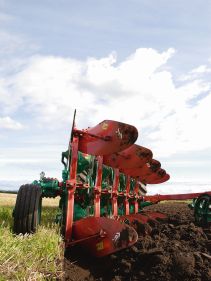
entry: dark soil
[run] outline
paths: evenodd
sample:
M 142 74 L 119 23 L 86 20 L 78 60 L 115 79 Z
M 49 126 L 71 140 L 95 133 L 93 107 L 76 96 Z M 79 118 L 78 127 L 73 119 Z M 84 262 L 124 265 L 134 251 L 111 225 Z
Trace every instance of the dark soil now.
M 129 280 L 133 281 L 137 280 L 176 281 L 186 280 L 197 281 L 211 281 L 211 227 L 200 227 L 194 224 L 193 211 L 189 209 L 186 203 L 163 203 L 145 208 L 145 211 L 159 211 L 168 214 L 168 220 L 156 222 L 150 220 L 146 227 L 147 231 L 143 231 L 139 238 L 138 242 L 134 246 L 130 248 L 105 258 L 95 259 L 85 255 L 82 249 L 80 252 L 73 249 L 69 252 L 67 252 L 64 266 L 65 272 L 65 280 L 81 281 L 85 280 L 90 281 L 95 280 L 102 281 L 113 280 L 111 281 Z

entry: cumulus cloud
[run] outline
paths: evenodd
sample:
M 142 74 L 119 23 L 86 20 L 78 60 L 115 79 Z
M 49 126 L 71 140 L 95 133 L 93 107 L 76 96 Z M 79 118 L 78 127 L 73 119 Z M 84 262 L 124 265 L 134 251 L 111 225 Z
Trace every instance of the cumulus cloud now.
M 70 117 L 73 113 L 74 108 L 78 109 L 77 124 L 81 129 L 95 124 L 105 119 L 111 119 L 118 120 L 135 125 L 141 133 L 138 143 L 152 148 L 157 156 L 164 155 L 168 156 L 174 153 L 198 150 L 199 146 L 204 149 L 211 146 L 211 134 L 204 125 L 211 117 L 209 106 L 211 101 L 210 82 L 202 75 L 208 71 L 207 65 L 191 71 L 195 75 L 192 80 L 184 81 L 180 86 L 176 86 L 169 67 L 171 57 L 174 55 L 175 49 L 167 50 L 161 53 L 154 49 L 140 48 L 123 61 L 118 63 L 117 55 L 113 53 L 104 58 L 89 58 L 83 61 L 68 58 L 49 56 L 32 56 L 20 70 L 12 75 L 3 77 L 0 81 L 0 99 L 1 109 L 5 114 L 18 113 L 20 109 L 24 110 L 34 123 L 40 126 L 53 125 L 54 130 L 58 130 L 65 124 L 69 123 Z
M 0 129 L 16 130 L 18 130 L 23 129 L 23 125 L 20 123 L 7 116 L 8 117 L 0 117 Z
M 192 70 L 191 73 L 210 73 L 211 72 L 211 68 L 210 68 L 206 65 L 200 65 L 200 66 Z
M 181 76 L 180 79 L 181 81 L 185 81 L 198 79 L 202 77 L 207 74 L 208 76 L 210 72 L 211 74 L 211 70 L 210 66 L 206 65 L 201 65 L 196 68 L 195 68 L 188 72 L 190 73 Z

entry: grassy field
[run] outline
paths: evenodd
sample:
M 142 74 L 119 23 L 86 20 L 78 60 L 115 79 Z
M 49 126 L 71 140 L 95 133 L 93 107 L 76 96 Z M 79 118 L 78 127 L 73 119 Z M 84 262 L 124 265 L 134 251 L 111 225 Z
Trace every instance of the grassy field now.
M 43 199 L 42 222 L 37 233 L 33 235 L 22 235 L 16 236 L 11 232 L 13 222 L 12 217 L 12 213 L 16 198 L 16 195 L 10 194 L 5 194 L 1 193 L 0 196 L 0 281 L 7 280 L 62 280 L 63 248 L 58 227 L 54 222 L 55 214 L 57 213 L 58 199 Z
M 62 280 L 63 270 L 63 245 L 59 233 L 59 227 L 54 222 L 55 216 L 57 212 L 58 199 L 51 199 L 43 198 L 42 221 L 37 233 L 33 235 L 23 235 L 15 236 L 12 232 L 12 227 L 13 223 L 12 214 L 16 199 L 16 195 L 0 193 L 0 281 L 13 280 L 58 280 Z M 185 200 L 186 203 L 191 201 Z

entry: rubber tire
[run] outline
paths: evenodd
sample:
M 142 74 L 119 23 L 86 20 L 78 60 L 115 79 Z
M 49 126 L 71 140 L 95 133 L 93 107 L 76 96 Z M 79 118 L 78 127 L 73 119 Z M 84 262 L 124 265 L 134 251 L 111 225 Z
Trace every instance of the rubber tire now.
M 37 229 L 37 227 L 40 221 L 41 209 L 41 203 L 42 199 L 41 194 L 41 187 L 37 185 L 27 184 L 21 186 L 18 192 L 14 212 L 14 223 L 13 230 L 15 234 L 26 234 L 35 233 Z
M 207 199 L 208 203 L 211 199 L 210 199 L 211 197 L 207 194 L 206 193 L 201 195 L 197 198 L 194 209 L 194 213 L 195 221 L 199 226 L 205 226 L 203 227 L 207 226 L 208 222 L 207 220 L 207 216 L 205 215 L 203 215 L 199 217 L 199 215 L 197 213 L 197 207 L 201 200 L 203 199 Z

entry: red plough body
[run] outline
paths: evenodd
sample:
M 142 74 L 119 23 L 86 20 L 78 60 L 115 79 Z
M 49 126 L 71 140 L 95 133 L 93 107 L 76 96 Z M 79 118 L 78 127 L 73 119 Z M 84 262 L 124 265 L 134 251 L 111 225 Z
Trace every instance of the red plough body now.
M 106 120 L 94 127 L 83 130 L 78 130 L 73 123 L 68 150 L 62 153 L 62 161 L 64 168 L 61 182 L 54 178 L 47 178 L 42 173 L 39 181 L 35 180 L 32 184 L 22 185 L 19 190 L 14 211 L 14 233 L 19 234 L 32 233 L 36 231 L 41 211 L 41 197 L 60 197 L 58 220 L 61 226 L 61 231 L 66 247 L 80 245 L 91 254 L 97 257 L 102 257 L 131 246 L 138 240 L 138 234 L 144 234 L 145 229 L 144 224 L 151 221 L 157 222 L 161 219 L 166 219 L 167 215 L 156 212 L 143 212 L 143 207 L 164 200 L 184 200 L 198 197 L 201 193 L 147 196 L 146 184 L 157 184 L 167 181 L 171 176 L 162 168 L 160 162 L 152 158 L 153 154 L 150 149 L 134 144 L 138 136 L 138 130 L 133 126 L 121 122 Z M 211 191 L 196 200 L 194 215 L 197 222 L 211 222 Z M 34 210 L 32 216 L 31 210 Z
M 145 223 L 149 220 L 156 219 L 160 214 L 155 215 L 140 214 L 140 202 L 143 201 L 143 193 L 140 188 L 142 181 L 145 185 L 149 176 L 151 182 L 160 180 L 164 173 L 160 176 L 159 172 L 161 165 L 159 161 L 152 159 L 152 152 L 147 148 L 134 144 L 138 136 L 137 129 L 133 126 L 110 120 L 105 120 L 95 127 L 84 130 L 73 129 L 73 137 L 70 145 L 71 149 L 71 158 L 69 167 L 69 180 L 65 181 L 68 194 L 66 223 L 65 234 L 66 247 L 77 244 L 83 245 L 92 255 L 99 257 L 107 255 L 130 246 L 136 242 L 138 238 L 135 228 L 134 221 Z M 74 222 L 74 194 L 79 187 L 77 180 L 78 154 L 80 152 L 95 156 L 96 166 L 96 175 L 94 187 L 94 217 L 88 217 Z M 104 165 L 111 167 L 113 170 L 113 178 L 111 188 L 107 187 L 102 190 Z M 106 218 L 101 216 L 101 201 L 108 195 L 112 218 Z M 119 216 L 119 200 L 123 203 L 124 209 L 124 215 Z M 120 173 L 126 178 L 122 187 L 120 183 Z M 134 226 L 133 228 L 123 222 L 128 221 Z M 90 189 L 90 186 L 85 187 Z

